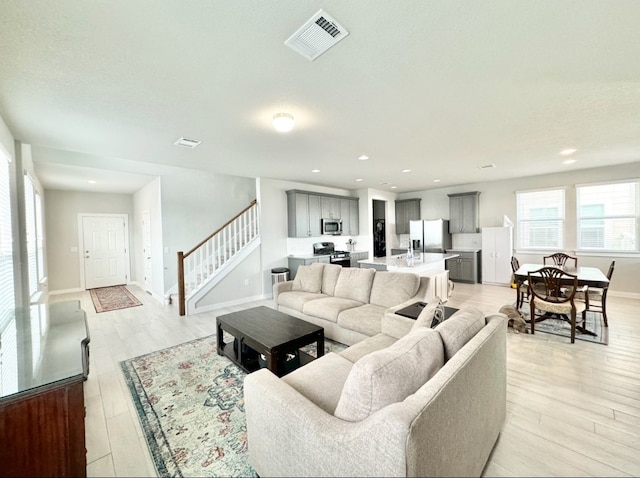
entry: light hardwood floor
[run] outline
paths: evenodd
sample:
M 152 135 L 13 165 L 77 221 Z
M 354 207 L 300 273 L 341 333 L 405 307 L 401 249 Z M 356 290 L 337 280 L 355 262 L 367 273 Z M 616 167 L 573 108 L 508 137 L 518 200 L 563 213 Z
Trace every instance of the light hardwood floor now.
M 542 333 L 531 335 L 508 333 L 507 418 L 500 437 L 485 470 L 485 476 L 640 476 L 640 300 L 610 296 L 608 305 L 609 327 L 609 346 L 576 341 L 574 345 L 565 339 Z M 215 333 L 215 316 L 256 305 L 270 305 L 272 301 L 261 301 L 189 317 L 179 317 L 174 306 L 163 306 L 134 285 L 130 289 L 145 304 L 140 307 L 96 314 L 87 292 L 51 296 L 52 301 L 79 299 L 87 314 L 91 337 L 91 370 L 85 387 L 88 476 L 155 476 L 155 471 L 131 400 L 119 367 L 119 361 Z M 454 307 L 472 305 L 488 313 L 497 311 L 502 305 L 515 302 L 515 291 L 505 287 L 457 284 L 448 305 Z

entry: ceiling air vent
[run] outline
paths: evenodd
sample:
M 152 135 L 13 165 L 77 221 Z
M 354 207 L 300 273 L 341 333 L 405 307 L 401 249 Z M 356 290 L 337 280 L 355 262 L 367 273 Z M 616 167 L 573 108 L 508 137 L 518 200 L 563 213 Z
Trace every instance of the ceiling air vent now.
M 183 137 L 179 139 L 174 143 L 175 145 L 192 149 L 200 145 L 201 141 L 195 139 L 191 139 Z
M 496 168 L 496 165 L 492 163 L 488 164 L 479 166 L 479 169 L 489 169 Z
M 288 39 L 285 42 L 285 44 L 306 58 L 312 61 L 344 38 L 349 35 L 349 32 L 324 11 L 320 10 Z

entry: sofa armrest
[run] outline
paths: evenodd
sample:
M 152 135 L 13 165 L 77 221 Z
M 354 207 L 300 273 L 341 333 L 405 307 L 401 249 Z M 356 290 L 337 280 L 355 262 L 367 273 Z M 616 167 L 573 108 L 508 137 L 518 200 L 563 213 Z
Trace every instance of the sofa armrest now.
M 430 283 L 430 277 L 420 277 L 420 284 L 417 292 L 413 297 L 399 304 L 387 309 L 382 319 L 381 328 L 381 332 L 385 334 L 399 339 L 408 333 L 416 321 L 403 316 L 397 315 L 396 312 L 417 302 L 428 302 L 426 294 Z
M 360 422 L 349 422 L 341 420 L 326 412 L 266 369 L 262 369 L 247 376 L 244 385 L 244 391 L 250 463 L 260 476 L 404 476 L 406 472 L 406 459 L 405 446 L 412 421 L 418 411 L 415 407 L 407 407 L 400 403 L 390 405 Z
M 277 307 L 278 301 L 278 295 L 283 292 L 287 292 L 292 290 L 293 282 L 292 280 L 288 281 L 282 282 L 277 282 L 273 284 L 272 288 L 273 294 L 273 299 Z

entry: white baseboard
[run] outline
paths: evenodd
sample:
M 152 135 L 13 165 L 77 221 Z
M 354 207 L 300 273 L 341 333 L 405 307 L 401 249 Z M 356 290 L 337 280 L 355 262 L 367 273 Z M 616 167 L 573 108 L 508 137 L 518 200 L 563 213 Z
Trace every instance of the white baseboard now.
M 272 297 L 264 294 L 251 297 L 248 297 L 226 302 L 213 304 L 208 305 L 200 307 L 196 307 L 191 314 L 188 313 L 187 315 L 193 315 L 201 313 L 239 305 L 250 302 L 267 299 Z
M 53 291 L 49 291 L 49 295 L 58 295 L 62 294 L 71 293 L 83 292 L 85 290 L 81 288 L 75 288 L 73 289 L 57 290 Z

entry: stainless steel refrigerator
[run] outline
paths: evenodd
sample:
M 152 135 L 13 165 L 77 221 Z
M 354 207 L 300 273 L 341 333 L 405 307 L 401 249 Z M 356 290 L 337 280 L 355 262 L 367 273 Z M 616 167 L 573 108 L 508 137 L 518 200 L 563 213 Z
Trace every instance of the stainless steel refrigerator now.
M 435 220 L 416 220 L 410 221 L 410 238 L 413 250 L 426 253 L 444 253 L 446 249 L 451 249 L 452 245 L 451 235 L 449 232 L 449 220 L 437 219 Z

